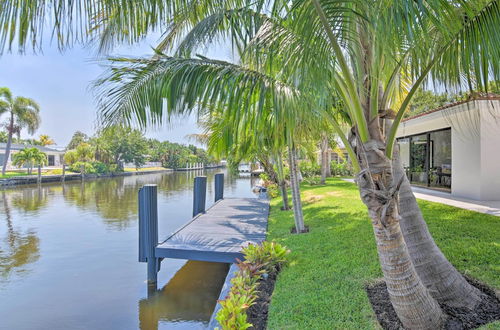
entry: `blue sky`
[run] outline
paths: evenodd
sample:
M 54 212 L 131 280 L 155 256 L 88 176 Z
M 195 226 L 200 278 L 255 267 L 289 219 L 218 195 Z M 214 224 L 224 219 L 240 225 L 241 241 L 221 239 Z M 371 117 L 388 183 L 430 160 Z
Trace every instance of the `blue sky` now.
M 95 57 L 95 53 L 91 48 L 78 46 L 60 53 L 55 45 L 46 43 L 41 54 L 29 53 L 25 55 L 20 55 L 16 53 L 8 53 L 0 56 L 0 86 L 5 86 L 11 88 L 13 94 L 32 98 L 40 104 L 42 122 L 40 128 L 34 135 L 47 134 L 55 140 L 58 146 L 66 146 L 75 130 L 79 130 L 91 135 L 94 131 L 96 116 L 96 107 L 89 86 L 104 70 Z M 163 140 L 185 143 L 191 143 L 185 136 L 199 131 L 194 117 L 177 119 L 159 129 L 145 131 L 147 136 Z M 153 36 L 139 44 L 131 46 L 123 46 L 113 52 L 113 54 L 139 56 L 151 54 L 151 47 L 157 43 L 157 37 Z M 208 56 L 226 60 L 230 58 L 230 48 L 221 46 L 216 46 L 207 51 Z M 22 131 L 22 137 L 29 137 L 28 132 Z M 0 123 L 4 123 L 7 117 L 0 118 Z

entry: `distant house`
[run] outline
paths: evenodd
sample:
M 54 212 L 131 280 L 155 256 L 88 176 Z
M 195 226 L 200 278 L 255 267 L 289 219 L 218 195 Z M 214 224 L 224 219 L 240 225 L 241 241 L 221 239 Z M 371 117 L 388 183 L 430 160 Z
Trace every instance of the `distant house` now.
M 58 167 L 62 166 L 63 162 L 64 151 L 61 151 L 56 149 L 43 146 L 32 145 L 16 144 L 11 144 L 11 152 L 7 161 L 7 169 L 12 169 L 17 167 L 12 165 L 12 156 L 16 153 L 26 148 L 30 148 L 34 147 L 38 149 L 47 155 L 47 159 L 48 161 L 46 166 L 51 167 Z M 6 143 L 0 143 L 0 165 L 3 166 L 5 159 L 5 155 Z
M 348 161 L 349 161 L 349 156 L 347 151 L 344 146 L 341 142 L 338 142 L 338 148 L 339 149 L 335 150 L 331 148 L 328 148 L 328 160 L 329 162 L 342 163 Z M 321 164 L 321 150 L 317 149 L 315 153 L 316 153 L 316 160 L 318 164 Z
M 456 196 L 460 196 L 477 200 L 500 200 L 500 96 L 492 95 L 485 95 L 471 100 L 450 104 L 407 119 L 402 122 L 397 133 L 397 139 L 400 149 L 401 161 L 412 184 L 429 188 L 447 191 Z

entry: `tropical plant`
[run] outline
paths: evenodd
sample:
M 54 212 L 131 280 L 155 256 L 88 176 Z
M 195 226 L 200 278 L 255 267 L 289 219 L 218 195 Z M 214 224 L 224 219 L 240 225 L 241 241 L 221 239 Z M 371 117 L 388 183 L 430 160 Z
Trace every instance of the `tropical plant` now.
M 32 147 L 33 148 L 26 148 L 12 155 L 13 161 L 12 160 L 13 165 L 20 167 L 24 166 L 28 167 L 28 174 L 32 174 L 33 166 L 41 166 L 46 165 L 48 161 L 47 159 L 47 155 L 36 148 Z
M 99 35 L 102 48 L 120 41 L 136 41 L 152 30 L 164 28 L 167 33 L 153 59 L 116 59 L 107 77 L 101 80 L 101 108 L 104 120 L 112 121 L 133 121 L 157 124 L 162 118 L 211 106 L 235 117 L 240 124 L 260 117 L 246 115 L 269 110 L 275 123 L 272 129 L 284 134 L 289 145 L 292 178 L 297 174 L 293 139 L 303 120 L 318 110 L 330 124 L 349 152 L 362 199 L 369 210 L 383 272 L 394 309 L 406 328 L 439 329 L 445 317 L 438 303 L 473 310 L 481 300 L 481 293 L 469 284 L 444 257 L 429 233 L 398 158 L 398 149 L 394 148 L 397 129 L 416 91 L 428 80 L 449 86 L 489 91 L 489 78 L 500 79 L 500 49 L 499 44 L 500 4 L 495 0 L 360 1 L 317 0 L 303 1 L 273 1 L 269 8 L 268 1 L 155 1 L 126 3 L 108 0 L 100 3 L 99 14 L 85 11 L 84 18 L 100 18 L 94 30 Z M 40 26 L 44 15 L 27 15 L 37 8 L 15 15 L 0 15 L 0 39 L 12 43 L 17 33 L 23 46 L 27 36 L 36 37 L 36 29 L 13 29 L 20 20 L 25 27 Z M 241 65 L 191 56 L 195 50 L 219 38 L 229 38 L 242 55 Z M 55 13 L 57 35 L 64 35 L 75 25 L 59 23 L 72 14 L 75 8 L 69 6 Z M 341 119 L 352 127 L 348 135 L 339 128 Z M 172 49 L 172 45 L 180 45 L 172 58 L 161 51 Z M 334 105 L 330 95 L 341 98 L 341 108 Z M 345 115 L 341 118 L 327 111 L 333 109 Z M 58 38 L 64 44 L 68 39 Z
M 54 140 L 47 135 L 40 135 L 38 140 L 40 144 L 40 145 L 44 146 L 51 145 L 55 144 Z
M 80 131 L 76 131 L 73 135 L 69 143 L 66 148 L 68 150 L 76 149 L 77 147 L 78 146 L 83 143 L 88 143 L 89 139 L 89 137 L 84 133 Z
M 2 175 L 5 175 L 7 164 L 11 150 L 12 138 L 14 134 L 20 135 L 22 129 L 27 128 L 30 134 L 34 133 L 40 124 L 39 109 L 39 105 L 33 100 L 29 98 L 18 96 L 19 97 L 14 97 L 9 89 L 3 86 L 0 90 L 0 115 L 4 114 L 8 114 L 9 118 L 5 126 L 8 135 L 7 142 L 2 170 Z

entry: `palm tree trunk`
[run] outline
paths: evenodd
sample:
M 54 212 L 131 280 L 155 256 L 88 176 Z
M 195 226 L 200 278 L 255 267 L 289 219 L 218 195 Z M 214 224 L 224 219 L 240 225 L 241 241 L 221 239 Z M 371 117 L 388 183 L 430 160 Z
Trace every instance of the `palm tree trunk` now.
M 360 191 L 361 198 L 368 208 L 374 231 L 378 253 L 388 292 L 393 306 L 405 329 L 439 329 L 443 324 L 445 317 L 438 304 L 432 297 L 420 280 L 412 263 L 400 228 L 397 196 L 398 184 L 393 184 L 391 162 L 384 154 L 384 143 L 376 140 L 371 140 L 362 146 L 362 171 L 358 174 L 357 181 Z
M 2 176 L 4 176 L 6 172 L 7 162 L 10 155 L 11 150 L 12 138 L 14 126 L 14 114 L 11 110 L 11 115 L 8 128 L 8 138 L 5 152 L 4 161 L 2 168 Z
M 445 257 L 434 241 L 429 231 L 405 173 L 399 158 L 399 149 L 396 145 L 393 160 L 394 178 L 403 178 L 399 192 L 400 222 L 401 229 L 412 261 L 419 277 L 430 293 L 436 300 L 449 306 L 462 308 L 473 309 L 481 300 L 482 294 L 478 289 L 468 283 L 464 278 Z
M 295 147 L 289 144 L 288 149 L 289 158 L 290 174 L 291 185 L 292 195 L 292 200 L 296 232 L 299 233 L 303 232 L 305 228 L 304 223 L 300 194 L 300 190 L 299 186 L 297 165 L 296 161 L 296 151 Z
M 285 211 L 290 209 L 288 198 L 288 194 L 286 185 L 286 181 L 284 173 L 283 164 L 281 153 L 278 153 L 277 158 L 277 171 L 282 200 L 283 205 L 282 210 Z
M 326 177 L 328 176 L 328 147 L 328 139 L 326 135 L 323 135 L 321 141 L 321 145 L 320 149 L 321 155 L 321 178 L 320 183 L 325 185 L 326 181 Z

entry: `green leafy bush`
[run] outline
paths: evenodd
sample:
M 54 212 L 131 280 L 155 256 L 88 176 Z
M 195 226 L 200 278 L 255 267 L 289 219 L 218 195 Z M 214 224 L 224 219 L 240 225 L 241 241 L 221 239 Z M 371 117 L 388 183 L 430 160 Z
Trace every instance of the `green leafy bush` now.
M 333 175 L 336 176 L 352 176 L 353 174 L 352 166 L 347 162 L 346 161 L 339 163 L 335 162 L 331 162 L 331 170 Z
M 276 273 L 287 261 L 287 256 L 289 252 L 284 246 L 273 242 L 264 242 L 260 245 L 249 245 L 243 249 L 245 261 L 238 261 L 238 273 L 231 281 L 232 286 L 228 295 L 224 300 L 220 301 L 221 308 L 217 313 L 216 318 L 223 330 L 247 329 L 253 326 L 248 321 L 247 309 L 253 305 L 258 297 L 258 293 L 257 289 L 261 278 L 263 274 Z
M 263 270 L 268 273 L 274 273 L 278 271 L 280 267 L 286 263 L 288 254 L 290 251 L 285 247 L 277 243 L 273 242 L 264 241 L 261 245 L 257 245 L 251 244 L 244 248 L 242 253 L 244 253 L 246 262 L 256 265 L 260 265 Z
M 267 185 L 267 193 L 268 197 L 273 198 L 277 197 L 279 194 L 279 189 L 277 184 L 269 184 L 271 185 Z
M 93 163 L 88 162 L 78 161 L 70 165 L 69 169 L 74 172 L 80 173 L 82 172 L 85 174 L 94 174 L 95 172 L 95 170 L 92 164 Z
M 316 176 L 321 174 L 321 169 L 320 165 L 314 162 L 306 161 L 302 161 L 299 166 L 302 174 L 304 178 L 308 178 Z

